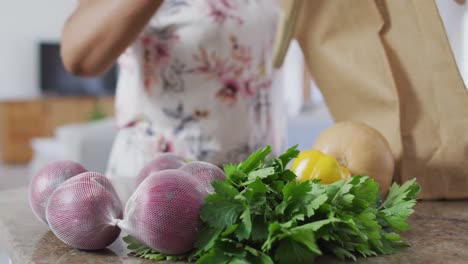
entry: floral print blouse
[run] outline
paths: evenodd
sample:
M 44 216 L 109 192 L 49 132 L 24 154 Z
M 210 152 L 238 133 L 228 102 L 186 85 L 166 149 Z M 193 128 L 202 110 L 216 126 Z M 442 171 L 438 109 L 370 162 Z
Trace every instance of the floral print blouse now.
M 258 148 L 270 144 L 278 150 L 282 149 L 285 141 L 282 102 L 280 87 L 275 86 L 272 65 L 272 49 L 281 8 L 279 0 L 166 0 L 138 38 L 119 58 L 120 71 L 116 99 L 116 117 L 120 130 L 111 155 L 110 174 L 124 174 L 124 167 L 131 167 L 135 171 L 161 152 L 174 152 L 189 159 L 208 161 L 218 165 L 239 161 Z M 128 165 L 138 157 L 137 165 Z

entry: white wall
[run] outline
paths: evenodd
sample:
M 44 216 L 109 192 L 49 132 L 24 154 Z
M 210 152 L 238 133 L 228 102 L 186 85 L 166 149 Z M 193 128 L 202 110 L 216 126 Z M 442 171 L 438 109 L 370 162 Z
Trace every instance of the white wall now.
M 41 40 L 52 41 L 59 41 L 61 31 L 64 22 L 73 9 L 76 4 L 77 0 L 0 0 L 0 100 L 5 99 L 27 98 L 39 95 L 38 60 L 38 52 L 37 45 Z
M 467 28 L 464 24 L 464 17 L 467 9 L 466 6 L 468 4 L 462 5 L 458 4 L 456 0 L 436 0 L 439 10 L 440 15 L 443 21 L 452 50 L 459 68 L 463 75 L 464 68 L 466 68 L 463 58 L 466 49 L 464 43 L 464 38 L 465 32 Z
M 38 54 L 37 45 L 41 40 L 58 41 L 63 24 L 66 19 L 76 4 L 77 0 L 0 0 L 0 100 L 5 99 L 28 98 L 39 95 L 38 72 Z M 466 8 L 461 8 L 452 0 L 437 0 L 443 20 L 459 66 L 464 68 L 464 56 L 468 61 L 468 56 L 465 51 L 463 37 L 463 15 Z M 462 75 L 468 75 L 463 68 Z

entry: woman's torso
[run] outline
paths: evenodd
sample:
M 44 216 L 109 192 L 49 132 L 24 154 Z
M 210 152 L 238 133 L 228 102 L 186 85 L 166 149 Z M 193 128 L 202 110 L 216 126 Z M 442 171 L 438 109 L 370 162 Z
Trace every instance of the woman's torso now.
M 280 8 L 278 0 L 173 0 L 166 1 L 137 40 L 119 59 L 120 71 L 116 102 L 116 116 L 119 127 L 134 130 L 140 140 L 133 140 L 133 144 L 142 144 L 141 148 L 149 160 L 160 152 L 173 152 L 191 159 L 203 160 L 218 164 L 238 161 L 257 148 L 270 144 L 282 149 L 284 142 L 284 126 L 281 120 L 281 111 L 282 103 L 279 88 L 273 84 L 273 75 L 271 63 L 272 49 Z

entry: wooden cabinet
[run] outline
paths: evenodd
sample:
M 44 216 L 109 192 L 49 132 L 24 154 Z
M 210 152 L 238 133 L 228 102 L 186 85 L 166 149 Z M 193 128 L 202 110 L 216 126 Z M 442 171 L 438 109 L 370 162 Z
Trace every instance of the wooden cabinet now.
M 0 102 L 0 159 L 3 163 L 10 164 L 25 163 L 30 161 L 32 157 L 31 139 L 38 137 L 49 137 L 53 136 L 54 130 L 59 126 L 72 123 L 80 123 L 89 122 L 94 116 L 103 114 L 107 117 L 114 115 L 114 105 L 113 98 L 92 98 L 60 97 L 58 98 L 43 98 L 35 100 L 13 101 Z

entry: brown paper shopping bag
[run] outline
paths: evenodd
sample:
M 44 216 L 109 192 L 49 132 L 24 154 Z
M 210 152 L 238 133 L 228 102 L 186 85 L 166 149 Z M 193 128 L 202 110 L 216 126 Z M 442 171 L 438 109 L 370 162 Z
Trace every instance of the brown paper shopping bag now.
M 361 0 L 357 1 L 339 0 L 284 0 L 285 11 L 277 41 L 275 65 L 280 66 L 290 40 L 297 38 L 303 50 L 310 70 L 322 92 L 328 107 L 336 121 L 353 120 L 365 122 L 382 132 L 390 142 L 398 165 L 395 177 L 396 181 L 405 181 L 416 177 L 422 186 L 421 197 L 427 199 L 449 198 L 447 199 L 468 198 L 468 94 L 457 68 L 434 0 Z

